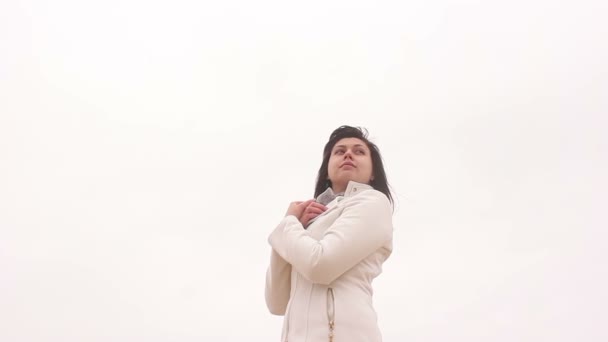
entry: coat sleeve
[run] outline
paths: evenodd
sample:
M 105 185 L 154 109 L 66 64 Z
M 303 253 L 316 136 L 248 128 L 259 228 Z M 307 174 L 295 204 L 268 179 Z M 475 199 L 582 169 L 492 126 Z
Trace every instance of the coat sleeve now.
M 302 226 L 295 216 L 286 216 L 281 224 L 270 235 L 269 242 L 275 251 L 296 270 L 312 282 L 327 285 L 392 239 L 393 228 L 392 223 L 392 210 L 387 197 L 381 192 L 374 190 L 368 190 L 352 198 L 339 217 L 327 230 L 320 240 L 313 239 Z
M 275 315 L 284 315 L 290 298 L 291 282 L 291 265 L 288 263 L 273 249 L 271 253 L 270 264 L 266 271 L 265 294 L 265 298 L 266 304 L 270 312 Z

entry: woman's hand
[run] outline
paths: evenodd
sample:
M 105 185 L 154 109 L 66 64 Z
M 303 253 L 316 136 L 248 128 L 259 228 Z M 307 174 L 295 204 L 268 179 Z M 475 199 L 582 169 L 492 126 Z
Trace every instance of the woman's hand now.
M 292 215 L 296 217 L 302 224 L 306 228 L 312 219 L 323 213 L 328 208 L 320 203 L 315 202 L 315 199 L 304 201 L 300 201 L 292 202 L 289 206 L 286 215 Z
M 303 214 L 305 209 L 307 208 L 310 203 L 314 202 L 314 198 L 306 201 L 299 201 L 291 202 L 286 213 L 286 216 L 291 215 L 295 216 L 298 220 L 300 220 Z
M 313 201 L 306 207 L 300 219 L 300 221 L 305 228 L 309 225 L 310 221 L 312 220 L 327 210 L 327 207 L 319 203 Z

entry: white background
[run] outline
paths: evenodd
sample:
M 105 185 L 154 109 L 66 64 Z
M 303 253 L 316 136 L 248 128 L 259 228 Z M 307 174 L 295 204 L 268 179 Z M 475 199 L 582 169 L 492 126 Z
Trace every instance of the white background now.
M 608 284 L 606 214 L 608 183 L 608 116 L 608 4 L 604 1 L 299 1 L 5 1 L 0 6 L 0 341 L 278 341 L 282 320 L 268 313 L 263 298 L 264 276 L 270 252 L 266 237 L 282 217 L 290 201 L 311 198 L 323 146 L 332 130 L 343 124 L 364 126 L 381 149 L 396 199 L 394 252 L 375 284 L 375 301 L 385 341 L 607 341 Z

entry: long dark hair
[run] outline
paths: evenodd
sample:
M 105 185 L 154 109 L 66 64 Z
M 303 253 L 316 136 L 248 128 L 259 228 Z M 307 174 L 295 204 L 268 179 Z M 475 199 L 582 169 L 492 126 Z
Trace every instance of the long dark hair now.
M 390 190 L 383 164 L 381 155 L 377 146 L 368 139 L 368 132 L 365 128 L 348 126 L 344 125 L 334 130 L 331 134 L 329 140 L 326 144 L 323 151 L 323 160 L 318 172 L 314 195 L 315 198 L 332 185 L 328 178 L 328 165 L 332 149 L 338 141 L 344 138 L 356 138 L 362 140 L 367 146 L 371 153 L 372 166 L 374 178 L 369 184 L 370 186 L 386 195 L 393 205 L 393 199 Z

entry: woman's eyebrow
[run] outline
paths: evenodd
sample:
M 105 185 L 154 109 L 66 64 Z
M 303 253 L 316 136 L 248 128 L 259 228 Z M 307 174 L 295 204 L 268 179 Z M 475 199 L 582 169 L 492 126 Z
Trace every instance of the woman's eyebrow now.
M 365 145 L 359 144 L 355 144 L 351 146 L 358 147 L 362 147 Z M 346 147 L 348 146 L 346 145 L 336 145 L 335 148 Z

